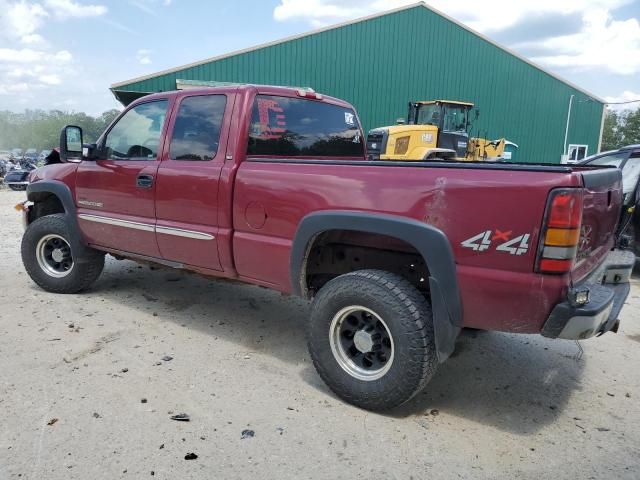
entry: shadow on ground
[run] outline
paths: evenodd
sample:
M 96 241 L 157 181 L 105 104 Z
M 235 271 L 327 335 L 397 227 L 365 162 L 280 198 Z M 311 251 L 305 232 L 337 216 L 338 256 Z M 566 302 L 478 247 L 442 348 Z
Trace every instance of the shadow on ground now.
M 571 396 L 582 389 L 580 382 L 586 358 L 580 356 L 580 348 L 573 342 L 556 340 L 552 341 L 535 336 L 464 330 L 458 340 L 455 355 L 444 363 L 422 393 L 395 412 L 393 416 L 421 415 L 434 409 L 513 433 L 525 435 L 534 433 L 545 425 L 554 422 L 563 412 Z
M 574 342 L 545 340 L 541 337 L 466 330 L 460 335 L 454 355 L 442 365 L 423 393 L 390 415 L 397 417 L 408 417 L 436 410 L 521 435 L 532 434 L 559 416 L 573 393 L 581 389 L 580 380 L 586 359 L 575 358 L 579 350 Z M 101 278 L 87 295 L 110 300 L 131 307 L 133 319 L 139 313 L 158 313 L 150 321 L 170 321 L 183 327 L 200 330 L 237 344 L 239 351 L 259 351 L 293 364 L 307 363 L 300 376 L 312 387 L 333 396 L 310 365 L 304 335 L 304 323 L 309 314 L 309 304 L 301 299 L 282 295 L 267 289 L 220 280 L 212 280 L 174 270 L 151 271 L 134 263 L 109 261 Z

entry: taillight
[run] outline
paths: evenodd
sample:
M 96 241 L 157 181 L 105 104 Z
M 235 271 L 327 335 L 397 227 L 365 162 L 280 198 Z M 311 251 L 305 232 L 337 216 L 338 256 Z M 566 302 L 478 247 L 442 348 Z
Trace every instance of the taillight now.
M 582 219 L 583 201 L 583 193 L 581 189 L 556 189 L 550 193 L 547 204 L 538 255 L 536 270 L 541 273 L 563 274 L 569 272 L 573 267 L 577 253 Z
M 298 96 L 315 99 L 318 100 L 322 100 L 323 97 L 322 94 L 319 94 L 311 90 L 299 89 L 297 92 Z

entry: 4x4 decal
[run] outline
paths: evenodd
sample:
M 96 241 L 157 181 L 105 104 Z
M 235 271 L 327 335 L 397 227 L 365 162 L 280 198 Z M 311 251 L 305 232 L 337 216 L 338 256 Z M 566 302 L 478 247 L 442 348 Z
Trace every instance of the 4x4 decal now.
M 494 242 L 502 242 L 497 244 L 495 250 L 508 253 L 512 255 L 522 255 L 528 252 L 530 234 L 523 234 L 511 239 L 512 231 L 503 231 L 496 229 L 495 232 L 491 230 L 487 230 L 479 233 L 461 242 L 461 246 L 478 252 L 482 252 L 488 250 Z

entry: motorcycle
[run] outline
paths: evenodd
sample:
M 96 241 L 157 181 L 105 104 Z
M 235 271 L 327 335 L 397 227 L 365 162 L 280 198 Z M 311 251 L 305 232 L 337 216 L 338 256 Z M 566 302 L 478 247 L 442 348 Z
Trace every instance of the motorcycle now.
M 37 168 L 36 165 L 28 161 L 22 161 L 17 168 L 15 168 L 7 173 L 4 178 L 4 183 L 9 186 L 9 188 L 15 191 L 22 191 L 26 190 L 28 183 L 28 177 L 29 173 Z

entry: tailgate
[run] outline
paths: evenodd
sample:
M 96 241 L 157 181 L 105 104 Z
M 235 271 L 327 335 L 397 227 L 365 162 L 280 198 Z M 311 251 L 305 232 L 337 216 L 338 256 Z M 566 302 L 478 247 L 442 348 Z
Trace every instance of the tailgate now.
M 622 205 L 622 179 L 620 170 L 616 168 L 600 168 L 596 169 L 576 169 L 576 173 L 581 176 L 584 189 L 582 223 L 577 257 L 573 273 L 574 281 L 579 281 L 585 277 L 599 265 L 615 242 L 614 236 Z

